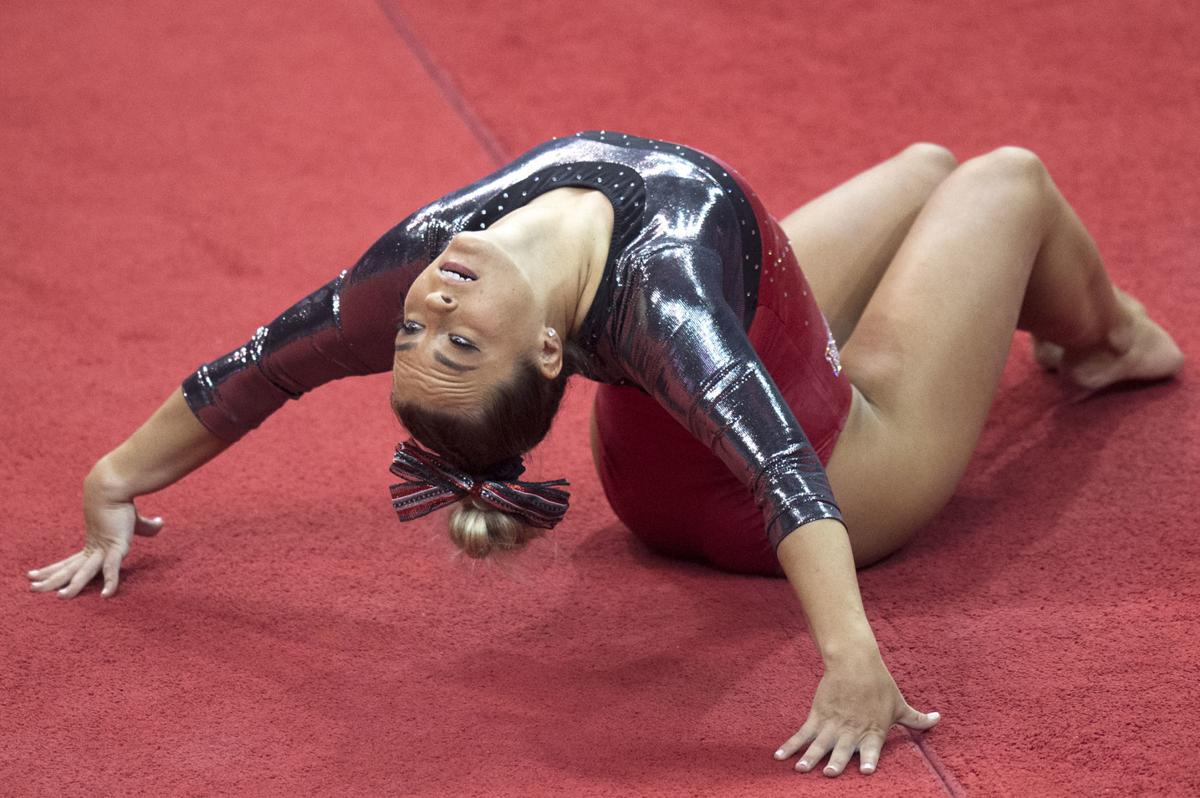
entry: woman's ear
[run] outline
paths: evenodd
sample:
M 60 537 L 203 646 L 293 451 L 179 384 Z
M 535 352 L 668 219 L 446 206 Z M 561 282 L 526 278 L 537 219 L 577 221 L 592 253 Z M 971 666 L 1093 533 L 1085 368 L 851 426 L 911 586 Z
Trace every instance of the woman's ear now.
M 561 371 L 563 366 L 563 344 L 554 328 L 546 328 L 541 337 L 541 347 L 538 359 L 538 368 L 547 379 L 555 379 Z

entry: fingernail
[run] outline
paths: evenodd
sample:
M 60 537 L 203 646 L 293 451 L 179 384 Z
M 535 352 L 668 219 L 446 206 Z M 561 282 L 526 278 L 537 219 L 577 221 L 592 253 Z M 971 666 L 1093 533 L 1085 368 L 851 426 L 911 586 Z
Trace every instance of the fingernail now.
M 780 759 L 784 758 L 786 752 L 782 749 L 778 749 L 774 754 L 775 758 Z
M 861 771 L 864 773 L 872 773 L 874 770 L 874 765 L 868 764 L 862 765 Z
M 810 767 L 809 763 L 805 760 L 801 760 L 798 764 L 797 767 L 800 769 L 806 770 Z
M 831 767 L 826 767 L 823 771 L 825 775 L 830 776 L 837 775 L 837 771 Z
M 928 713 L 928 715 L 931 719 L 936 720 L 940 718 L 940 713 L 935 711 L 933 712 Z

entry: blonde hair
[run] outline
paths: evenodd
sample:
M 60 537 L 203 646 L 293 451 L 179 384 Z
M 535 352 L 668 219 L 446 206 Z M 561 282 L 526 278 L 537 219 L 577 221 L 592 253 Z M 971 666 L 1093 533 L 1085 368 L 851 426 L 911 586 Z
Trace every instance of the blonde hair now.
M 465 497 L 454 506 L 449 519 L 450 538 L 463 553 L 474 559 L 483 559 L 495 552 L 514 552 L 520 550 L 530 541 L 544 534 L 546 530 L 525 524 L 520 518 L 487 505 L 478 503 L 470 497 Z

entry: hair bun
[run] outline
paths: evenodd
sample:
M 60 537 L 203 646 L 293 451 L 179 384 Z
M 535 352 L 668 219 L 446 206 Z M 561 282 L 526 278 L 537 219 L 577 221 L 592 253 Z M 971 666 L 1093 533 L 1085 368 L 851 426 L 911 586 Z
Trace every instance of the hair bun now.
M 518 517 L 477 501 L 470 497 L 465 497 L 455 504 L 449 519 L 449 531 L 451 539 L 467 556 L 476 559 L 485 558 L 497 551 L 512 552 L 521 549 L 531 540 L 544 534 L 545 530 L 527 525 Z

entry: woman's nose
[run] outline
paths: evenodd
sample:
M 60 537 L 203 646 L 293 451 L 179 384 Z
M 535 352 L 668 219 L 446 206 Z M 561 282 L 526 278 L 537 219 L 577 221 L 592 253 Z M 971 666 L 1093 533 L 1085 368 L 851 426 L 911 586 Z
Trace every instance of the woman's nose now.
M 456 306 L 456 300 L 450 295 L 439 290 L 430 292 L 426 298 L 427 308 L 434 312 L 445 312 L 452 309 Z

